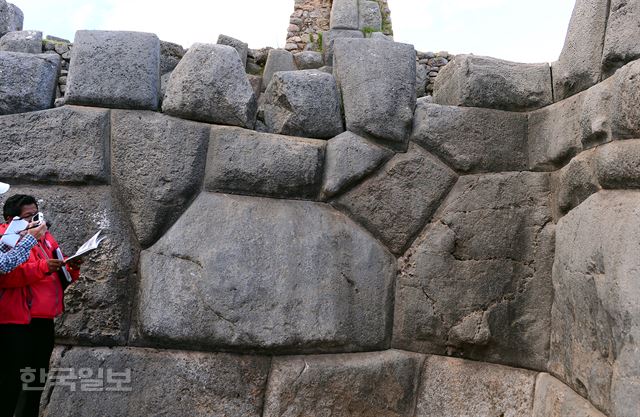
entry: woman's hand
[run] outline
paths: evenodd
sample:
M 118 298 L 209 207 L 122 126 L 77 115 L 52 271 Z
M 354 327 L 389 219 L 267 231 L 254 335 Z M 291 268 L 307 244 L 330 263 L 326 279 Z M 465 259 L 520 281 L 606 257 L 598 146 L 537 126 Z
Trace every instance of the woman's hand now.
M 27 231 L 26 229 L 27 234 L 29 234 L 33 236 L 38 240 L 42 238 L 45 234 L 47 230 L 47 227 L 45 223 L 43 223 L 35 228 L 28 228 L 32 227 L 35 223 L 31 222 L 33 223 L 29 223 L 29 224 Z

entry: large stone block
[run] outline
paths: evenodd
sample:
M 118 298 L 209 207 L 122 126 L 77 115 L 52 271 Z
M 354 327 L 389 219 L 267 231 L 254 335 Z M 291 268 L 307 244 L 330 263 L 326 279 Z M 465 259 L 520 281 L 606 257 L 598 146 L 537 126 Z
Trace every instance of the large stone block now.
M 3 162 L 0 166 L 0 176 L 15 181 L 31 181 L 63 183 L 110 183 L 109 154 L 109 110 L 70 106 L 65 106 L 61 108 L 13 115 L 0 116 L 0 146 L 3 150 Z
M 334 72 L 343 100 L 347 129 L 357 134 L 385 141 L 400 148 L 405 148 L 411 128 L 416 99 L 415 90 L 416 76 L 415 51 L 412 45 L 371 39 L 336 39 L 334 46 Z
M 494 417 L 498 416 L 529 417 L 533 404 L 533 394 L 536 374 L 530 371 L 497 365 L 474 362 L 453 358 L 430 356 L 425 359 L 418 396 L 415 417 L 467 416 L 480 417 Z
M 52 225 L 50 229 L 66 255 L 71 255 L 98 230 L 102 230 L 101 235 L 107 237 L 98 250 L 88 257 L 82 267 L 79 281 L 67 288 L 64 299 L 66 311 L 56 322 L 56 332 L 59 343 L 70 344 L 124 345 L 127 340 L 132 300 L 139 250 L 124 210 L 109 186 L 56 187 L 38 186 L 14 186 L 5 198 L 13 194 L 26 194 L 34 196 L 38 201 L 39 208 Z
M 577 0 L 574 7 L 564 45 L 558 61 L 552 64 L 554 91 L 555 100 L 559 101 L 586 89 L 598 83 L 601 78 L 601 64 L 604 39 L 609 9 L 610 0 Z
M 401 254 L 425 225 L 447 194 L 457 179 L 457 175 L 449 168 L 415 144 L 410 144 L 408 152 L 394 156 L 384 167 L 357 187 L 339 197 L 333 204 L 348 213 L 357 221 L 364 226 L 389 247 L 393 253 Z
M 359 30 L 378 32 L 382 30 L 382 16 L 379 3 L 377 1 L 363 0 L 359 0 L 359 27 L 358 25 Z
M 330 19 L 330 29 L 359 29 L 359 0 L 333 0 L 332 5 Z
M 256 132 L 237 128 L 213 127 L 209 147 L 205 180 L 205 189 L 212 191 L 220 191 L 281 197 L 312 199 L 318 195 L 322 179 L 326 141 L 299 138 Z
M 306 71 L 294 71 L 278 72 L 274 74 L 268 88 L 263 96 L 261 109 L 263 110 L 264 122 L 269 132 L 293 136 L 327 139 L 337 135 L 344 131 L 341 112 L 340 99 L 335 79 L 331 74 L 313 70 Z
M 640 139 L 632 140 L 616 141 L 598 147 L 595 154 L 597 179 L 602 188 L 609 189 L 623 189 L 640 188 Z
M 391 350 L 375 353 L 305 356 L 299 356 L 279 358 L 273 361 L 263 416 L 268 417 L 285 416 L 319 416 L 323 415 L 339 417 L 358 416 L 380 416 L 413 417 L 416 387 L 423 359 L 420 355 Z
M 535 369 L 544 369 L 548 358 L 550 315 L 552 296 L 550 276 L 553 259 L 554 226 L 550 218 L 548 174 L 521 172 L 462 176 L 421 236 L 400 261 L 396 290 L 393 347 L 419 352 L 454 355 L 479 360 Z
M 454 60 L 441 69 L 435 82 L 434 91 L 434 103 L 448 105 L 488 108 L 511 111 L 525 111 L 537 109 L 553 103 L 551 75 L 549 64 L 524 64 L 511 62 L 489 57 L 469 55 L 457 55 Z
M 527 169 L 528 164 L 527 151 L 527 115 L 522 113 L 508 112 L 486 109 L 445 106 L 430 103 L 424 99 L 417 102 L 411 139 L 440 158 L 456 170 L 466 173 L 512 171 Z
M 541 373 L 537 376 L 533 412 L 533 417 L 606 417 L 585 399 L 580 396 L 568 387 L 553 377 L 546 373 Z
M 160 41 L 155 34 L 137 32 L 80 30 L 76 32 L 71 55 L 71 60 L 65 95 L 66 103 L 116 108 L 157 110 L 160 87 Z
M 16 31 L 21 31 L 23 28 L 23 24 L 24 16 L 22 11 L 18 7 L 11 3 L 7 3 L 6 0 L 0 0 L 0 38 L 4 35 L 9 32 Z
M 605 75 L 609 75 L 617 69 L 634 60 L 640 57 L 640 31 L 638 28 L 638 22 L 640 18 L 640 3 L 636 0 L 610 0 L 610 13 L 608 17 L 606 34 L 602 60 L 603 69 L 605 70 Z
M 333 66 L 334 48 L 335 39 L 360 39 L 364 38 L 363 32 L 359 30 L 341 29 L 332 29 L 332 30 L 323 32 L 322 41 L 322 50 L 325 65 L 331 67 Z
M 163 238 L 142 254 L 141 261 L 137 332 L 143 343 L 206 349 L 226 349 L 293 353 L 379 350 L 389 347 L 391 327 L 392 292 L 396 259 L 378 242 L 347 218 L 321 203 L 237 196 L 203 192 Z
M 610 111 L 612 139 L 633 139 L 640 138 L 640 104 L 640 59 L 622 67 L 605 85 L 611 90 L 612 106 Z
M 162 106 L 163 112 L 178 117 L 211 123 L 253 128 L 255 123 L 257 108 L 257 101 L 245 72 L 244 67 L 236 50 L 230 46 L 196 43 L 188 51 L 173 71 L 168 83 Z
M 553 283 L 554 295 L 551 326 L 551 347 L 549 365 L 549 371 L 610 417 L 634 417 L 639 415 L 640 382 L 640 306 L 637 302 L 640 290 L 637 272 L 640 268 L 637 246 L 640 239 L 640 191 L 599 191 L 558 221 L 555 262 L 553 268 Z
M 528 143 L 529 165 L 530 169 L 540 171 L 552 171 L 560 168 L 583 149 L 581 138 L 582 134 L 581 117 L 585 95 L 580 94 L 528 114 Z
M 69 368 L 76 375 L 82 372 L 85 376 L 64 384 L 59 382 L 47 385 L 43 399 L 41 417 L 56 416 L 81 417 L 107 416 L 118 417 L 140 416 L 183 415 L 188 409 L 188 414 L 195 417 L 216 416 L 237 416 L 260 417 L 269 369 L 269 359 L 253 356 L 244 356 L 220 353 L 211 354 L 207 353 L 131 348 L 100 348 L 74 347 L 64 351 L 52 365 L 59 370 L 59 377 L 69 375 Z M 120 389 L 111 379 L 117 372 L 123 375 L 117 379 L 123 382 Z M 100 386 L 86 378 L 93 378 L 105 384 Z M 94 391 L 82 390 L 82 386 L 94 386 Z
M 0 115 L 37 111 L 53 107 L 60 63 L 59 55 L 43 54 L 29 54 L 14 52 L 0 52 L 0 74 L 2 74 L 2 89 L 0 89 Z
M 6 34 L 0 38 L 0 51 L 6 51 L 38 54 L 42 53 L 42 32 L 38 31 L 14 31 Z
M 588 150 L 581 153 L 570 161 L 565 167 L 551 174 L 551 182 L 554 193 L 554 217 L 557 219 L 579 205 L 591 195 L 599 191 L 600 187 L 596 174 L 596 162 L 594 156 L 594 150 Z
M 184 48 L 180 45 L 171 42 L 161 41 L 160 44 L 160 76 L 164 75 L 173 71 L 179 62 L 185 54 Z
M 322 190 L 322 197 L 327 198 L 333 196 L 372 172 L 393 155 L 392 151 L 372 143 L 350 132 L 345 132 L 327 142 L 325 169 Z
M 640 62 L 635 61 L 618 70 L 615 75 L 591 88 L 584 93 L 580 123 L 582 130 L 581 140 L 584 147 L 591 147 L 617 139 L 632 139 L 640 137 L 640 108 L 637 104 L 640 100 Z
M 324 64 L 323 56 L 321 52 L 313 51 L 304 51 L 293 54 L 296 67 L 301 70 L 310 69 L 316 69 L 321 68 Z
M 242 62 L 243 68 L 246 66 L 248 53 L 248 44 L 232 37 L 226 35 L 220 34 L 217 41 L 217 44 L 225 45 L 233 47 L 237 52 Z
M 153 243 L 176 221 L 202 188 L 206 159 L 206 154 L 210 132 L 210 125 L 187 121 L 148 111 L 118 111 L 112 111 L 111 125 L 112 129 L 111 137 L 112 151 L 111 162 L 113 183 L 130 219 L 134 230 L 142 246 L 147 247 Z
M 294 61 L 293 54 L 288 51 L 280 49 L 273 49 L 269 50 L 263 74 L 262 91 L 266 90 L 274 74 L 280 71 L 294 71 L 297 69 Z

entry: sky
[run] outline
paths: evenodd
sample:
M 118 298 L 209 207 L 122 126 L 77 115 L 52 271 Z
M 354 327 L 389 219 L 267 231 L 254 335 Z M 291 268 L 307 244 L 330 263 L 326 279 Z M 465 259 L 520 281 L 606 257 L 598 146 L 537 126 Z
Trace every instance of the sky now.
M 247 42 L 251 48 L 270 47 L 284 47 L 289 17 L 293 10 L 293 0 L 184 0 L 169 3 L 147 0 L 9 0 L 21 9 L 25 14 L 24 29 L 41 30 L 46 35 L 52 35 L 72 40 L 77 29 L 130 30 L 156 33 L 160 39 L 177 43 L 187 48 L 195 42 L 215 43 L 219 34 L 225 34 Z M 467 53 L 486 55 L 518 62 L 551 62 L 557 60 L 562 47 L 575 0 L 388 0 L 396 41 L 414 44 L 419 51 L 447 51 L 454 54 Z

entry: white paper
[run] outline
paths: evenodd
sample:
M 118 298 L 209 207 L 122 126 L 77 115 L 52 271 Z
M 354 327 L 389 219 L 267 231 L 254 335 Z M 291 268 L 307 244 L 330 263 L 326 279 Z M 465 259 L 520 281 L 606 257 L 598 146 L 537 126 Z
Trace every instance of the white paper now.
M 4 233 L 0 241 L 1 242 L 11 247 L 15 247 L 20 237 L 19 233 L 27 228 L 29 223 L 19 217 L 14 217 L 14 218 Z
M 79 257 L 98 248 L 99 244 L 107 237 L 99 237 L 101 230 L 93 236 L 82 245 L 73 256 L 69 257 L 65 262 L 69 262 L 69 261 Z

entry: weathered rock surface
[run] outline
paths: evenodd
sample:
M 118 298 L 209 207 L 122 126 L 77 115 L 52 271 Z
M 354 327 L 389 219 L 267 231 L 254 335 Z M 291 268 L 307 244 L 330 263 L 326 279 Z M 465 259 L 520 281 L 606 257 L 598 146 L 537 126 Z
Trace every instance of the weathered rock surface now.
M 261 107 L 263 111 L 265 124 L 269 132 L 293 136 L 327 139 L 337 135 L 344 131 L 340 106 L 340 99 L 335 79 L 331 74 L 313 70 L 304 71 L 289 71 L 275 73 L 264 95 Z
M 53 416 L 86 417 L 104 415 L 123 417 L 138 415 L 179 415 L 188 410 L 190 416 L 260 416 L 269 368 L 269 359 L 252 356 L 243 356 L 219 353 L 211 354 L 204 353 L 131 348 L 93 348 L 75 347 L 65 352 L 60 360 L 52 365 L 56 368 L 71 369 L 78 375 L 84 369 L 93 372 L 88 377 L 70 382 L 75 388 L 59 383 L 48 385 L 42 412 L 43 417 Z M 96 378 L 105 384 L 100 387 L 85 378 Z M 112 372 L 115 380 L 124 381 L 119 389 L 115 382 L 110 381 Z M 93 392 L 82 389 L 83 385 L 95 387 Z M 69 375 L 69 371 L 61 370 L 59 376 Z M 98 377 L 98 372 L 103 372 L 104 377 Z M 123 374 L 118 379 L 116 373 Z
M 334 72 L 343 100 L 347 130 L 363 136 L 385 141 L 400 148 L 405 148 L 411 128 L 416 99 L 415 94 L 416 73 L 415 60 L 415 51 L 412 45 L 369 39 L 336 39 L 334 46 Z M 394 66 L 388 63 L 394 61 Z
M 16 31 L 21 31 L 23 28 L 23 24 L 24 16 L 22 11 L 18 7 L 11 3 L 7 3 L 6 0 L 0 0 L 0 37 L 4 35 L 9 32 Z
M 621 189 L 640 188 L 640 140 L 633 140 L 615 141 L 604 145 L 597 148 L 595 155 L 596 159 L 596 172 L 598 180 L 602 187 L 606 189 Z
M 50 229 L 66 255 L 71 255 L 88 239 L 99 230 L 104 230 L 100 235 L 108 238 L 100 244 L 100 249 L 90 255 L 82 267 L 80 280 L 65 291 L 66 312 L 56 320 L 57 342 L 67 344 L 95 344 L 107 346 L 125 344 L 129 327 L 133 287 L 133 279 L 137 267 L 138 249 L 123 208 L 108 186 L 57 187 L 45 186 L 13 186 L 7 196 L 14 194 L 28 194 L 36 197 L 40 209 L 52 225 Z
M 372 172 L 393 155 L 392 151 L 372 143 L 350 132 L 345 132 L 328 141 L 326 151 L 325 170 L 322 188 L 322 194 L 323 198 L 331 197 Z
M 533 417 L 606 417 L 586 400 L 580 396 L 568 387 L 547 373 L 540 373 L 536 379 L 535 396 L 533 410 Z
M 362 30 L 375 32 L 382 30 L 382 17 L 379 4 L 377 1 L 363 0 L 359 0 L 359 29 Z
M 111 121 L 112 131 L 111 136 L 112 152 L 111 161 L 113 182 L 130 218 L 134 230 L 142 246 L 147 247 L 153 243 L 177 220 L 200 190 L 202 186 L 206 161 L 206 153 L 210 132 L 210 125 L 187 121 L 148 111 L 113 111 Z
M 257 108 L 257 102 L 241 61 L 235 49 L 229 46 L 196 43 L 188 51 L 173 71 L 168 83 L 162 106 L 163 112 L 177 117 L 212 123 L 252 128 L 255 123 Z
M 160 41 L 155 34 L 138 32 L 79 30 L 75 36 L 66 88 L 65 96 L 67 104 L 75 104 L 115 108 L 157 110 L 160 87 Z
M 640 18 L 640 4 L 635 0 L 610 0 L 610 13 L 608 17 L 606 34 L 602 60 L 603 67 L 607 75 L 626 64 L 640 57 L 640 33 L 637 22 Z
M 400 261 L 396 290 L 394 334 L 393 347 L 418 352 L 457 355 L 473 359 L 535 369 L 545 369 L 549 348 L 548 341 L 552 295 L 550 275 L 553 258 L 554 227 L 551 221 L 548 174 L 521 172 L 462 176 L 421 236 Z
M 258 75 L 255 75 L 247 74 L 247 77 L 252 88 L 255 96 L 258 100 L 259 101 L 261 93 L 262 87 L 262 76 Z
M 581 115 L 583 111 L 584 94 L 580 94 L 528 114 L 528 148 L 530 169 L 540 171 L 552 171 L 561 167 L 583 149 L 582 140 Z
M 339 197 L 332 204 L 345 211 L 387 245 L 393 253 L 400 254 L 419 232 L 438 207 L 457 179 L 457 175 L 453 171 L 417 145 L 410 144 L 408 152 L 394 156 L 388 163 L 374 175 L 355 188 Z
M 640 239 L 640 191 L 602 191 L 593 195 L 558 222 L 555 261 L 553 268 L 553 281 L 554 297 L 551 326 L 551 352 L 548 366 L 551 373 L 589 400 L 607 415 L 614 417 L 639 416 L 638 401 L 640 397 L 640 357 L 638 343 L 640 339 L 640 307 L 637 302 L 639 288 L 637 274 L 640 264 L 637 250 Z
M 420 417 L 464 416 L 484 417 L 503 416 L 530 416 L 533 403 L 533 396 L 536 374 L 530 371 L 497 365 L 474 362 L 453 358 L 430 356 L 424 362 L 415 416 Z
M 426 96 L 426 87 L 428 79 L 428 72 L 425 66 L 416 63 L 416 97 L 419 98 Z
M 609 88 L 613 99 L 610 114 L 612 135 L 613 139 L 631 139 L 640 138 L 640 106 L 637 105 L 640 101 L 640 60 L 631 63 L 618 70 L 615 76 L 603 83 L 605 87 Z
M 640 98 L 640 62 L 635 61 L 618 70 L 615 75 L 584 92 L 583 108 L 581 117 L 582 141 L 584 147 L 591 147 L 618 139 L 632 139 L 640 137 L 640 110 L 637 105 Z
M 269 51 L 263 74 L 262 91 L 266 90 L 274 74 L 279 71 L 294 71 L 297 69 L 294 62 L 293 54 L 289 51 L 278 49 L 273 49 Z
M 590 196 L 600 190 L 600 186 L 596 174 L 596 164 L 593 149 L 583 152 L 573 159 L 563 168 L 551 174 L 552 181 L 551 181 L 554 192 L 554 217 L 558 218 L 565 214 L 580 204 Z
M 232 37 L 222 34 L 218 36 L 217 44 L 225 45 L 233 47 L 237 52 L 241 60 L 244 69 L 247 62 L 248 48 L 248 44 Z
M 42 32 L 38 31 L 14 31 L 6 34 L 0 38 L 0 51 L 6 51 L 38 54 L 42 53 Z
M 528 164 L 527 151 L 527 118 L 526 114 L 485 109 L 438 105 L 430 103 L 424 99 L 417 102 L 411 139 L 440 158 L 456 170 L 466 173 L 512 171 L 527 169 Z
M 28 112 L 47 109 L 52 107 L 55 96 L 60 59 L 58 55 L 42 54 L 29 54 L 5 51 L 0 53 L 0 74 L 2 74 L 2 89 L 0 89 L 0 115 Z
M 314 51 L 304 51 L 302 52 L 298 52 L 293 55 L 296 67 L 301 70 L 310 69 L 317 69 L 323 66 L 324 64 L 322 53 Z
M 358 30 L 338 29 L 334 29 L 329 31 L 323 32 L 322 42 L 323 50 L 322 48 L 324 59 L 325 65 L 332 67 L 334 60 L 333 61 L 334 53 L 334 44 L 336 39 L 363 39 L 364 35 L 362 31 Z
M 489 57 L 469 55 L 457 55 L 454 60 L 441 69 L 435 82 L 434 93 L 434 102 L 438 104 L 459 106 L 480 107 L 511 111 L 525 111 L 537 109 L 553 103 L 551 75 L 548 64 L 524 64 L 511 62 Z
M 373 238 L 341 214 L 320 203 L 293 201 L 215 194 L 203 192 L 163 238 L 142 254 L 137 332 L 145 343 L 208 349 L 265 350 L 271 352 L 340 352 L 388 348 L 391 329 L 392 288 L 395 271 L 395 258 Z
M 324 141 L 261 133 L 237 128 L 213 127 L 207 159 L 207 166 L 205 178 L 205 189 L 209 190 L 293 198 L 315 198 L 318 194 L 322 179 L 324 157 L 326 142 Z
M 604 38 L 609 8 L 609 0 L 577 0 L 574 7 L 564 45 L 558 61 L 552 64 L 554 91 L 555 100 L 559 101 L 586 89 L 598 83 L 601 78 L 601 66 Z
M 177 65 L 184 55 L 185 51 L 182 46 L 171 42 L 161 41 L 160 44 L 160 74 L 161 76 L 171 72 Z
M 359 0 L 333 0 L 332 5 L 330 19 L 330 29 L 359 29 Z
M 413 417 L 413 408 L 417 382 L 423 357 L 419 355 L 390 350 L 384 352 L 374 353 L 306 356 L 296 356 L 274 359 L 270 373 L 268 394 L 265 401 L 264 417 L 287 416 L 329 415 L 338 417 L 357 416 L 376 416 Z
M 0 116 L 0 146 L 3 150 L 4 161 L 0 166 L 0 177 L 9 178 L 15 181 L 38 181 L 46 183 L 109 183 L 109 110 L 72 106 L 66 106 L 61 108 L 13 115 Z

